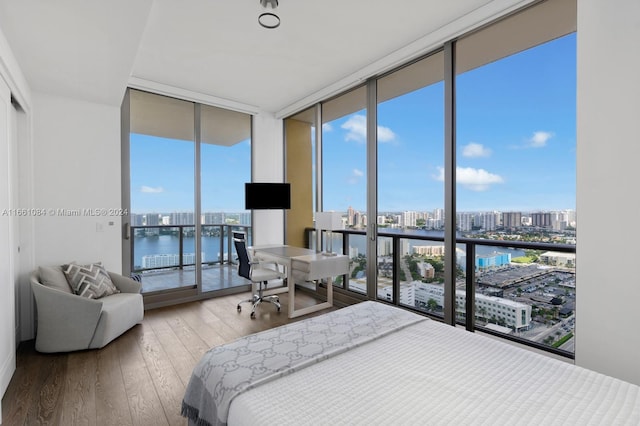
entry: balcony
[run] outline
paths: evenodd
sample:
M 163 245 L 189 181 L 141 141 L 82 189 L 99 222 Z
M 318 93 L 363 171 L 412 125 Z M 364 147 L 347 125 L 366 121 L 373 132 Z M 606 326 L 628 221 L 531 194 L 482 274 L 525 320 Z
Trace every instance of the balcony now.
M 132 273 L 140 276 L 144 294 L 182 288 L 191 288 L 196 286 L 195 251 L 195 225 L 148 225 L 148 226 L 131 226 L 131 257 Z M 246 285 L 247 281 L 237 275 L 235 260 L 236 256 L 231 237 L 233 231 L 243 231 L 251 241 L 251 227 L 247 225 L 212 224 L 202 226 L 201 246 L 202 270 L 202 292 L 219 290 Z

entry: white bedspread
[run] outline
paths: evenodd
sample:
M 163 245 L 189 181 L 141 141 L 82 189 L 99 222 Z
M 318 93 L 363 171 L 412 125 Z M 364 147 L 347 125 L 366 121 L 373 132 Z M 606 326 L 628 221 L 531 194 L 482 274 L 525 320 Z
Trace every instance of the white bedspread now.
M 358 425 L 388 424 L 399 425 L 510 425 L 517 424 L 552 425 L 640 425 L 640 387 L 483 336 L 432 321 L 423 321 L 277 380 L 267 383 L 238 396 L 230 406 L 229 425 Z
M 407 326 L 427 319 L 404 310 L 390 309 L 383 304 L 372 302 L 363 303 L 254 334 L 214 348 L 205 353 L 194 369 L 185 392 L 181 412 L 193 424 L 200 426 L 226 426 L 229 407 L 234 398 L 246 391 L 324 360 L 397 331 Z

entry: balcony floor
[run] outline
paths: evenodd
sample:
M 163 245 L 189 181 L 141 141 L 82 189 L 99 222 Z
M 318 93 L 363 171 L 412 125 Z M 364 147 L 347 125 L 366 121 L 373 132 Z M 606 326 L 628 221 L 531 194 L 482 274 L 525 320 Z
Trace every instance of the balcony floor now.
M 189 287 L 195 285 L 195 269 L 191 267 L 180 270 L 163 270 L 148 272 L 141 274 L 142 280 L 143 293 L 152 292 L 183 287 Z M 226 265 L 213 265 L 203 267 L 202 271 L 203 291 L 211 291 L 235 287 L 249 284 L 249 281 L 237 275 L 237 266 L 225 264 Z

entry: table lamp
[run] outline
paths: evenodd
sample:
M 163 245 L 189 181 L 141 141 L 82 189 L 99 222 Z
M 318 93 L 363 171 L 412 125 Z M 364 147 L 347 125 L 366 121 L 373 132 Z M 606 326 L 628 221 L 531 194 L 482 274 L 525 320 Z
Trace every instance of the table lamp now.
M 342 220 L 342 214 L 339 212 L 331 211 L 315 212 L 315 227 L 317 232 L 327 231 L 327 249 L 321 254 L 329 256 L 333 256 L 336 254 L 332 252 L 332 231 L 344 228 L 343 227 Z

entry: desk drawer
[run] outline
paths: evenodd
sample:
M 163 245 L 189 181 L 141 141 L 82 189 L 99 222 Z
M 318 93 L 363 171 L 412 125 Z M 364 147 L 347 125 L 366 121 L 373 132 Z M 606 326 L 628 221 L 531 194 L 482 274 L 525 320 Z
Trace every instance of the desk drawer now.
M 314 256 L 300 256 L 291 260 L 291 268 L 297 278 L 305 278 L 305 280 L 313 280 L 322 278 L 333 277 L 348 273 L 348 257 L 344 255 L 333 256 L 312 255 Z

